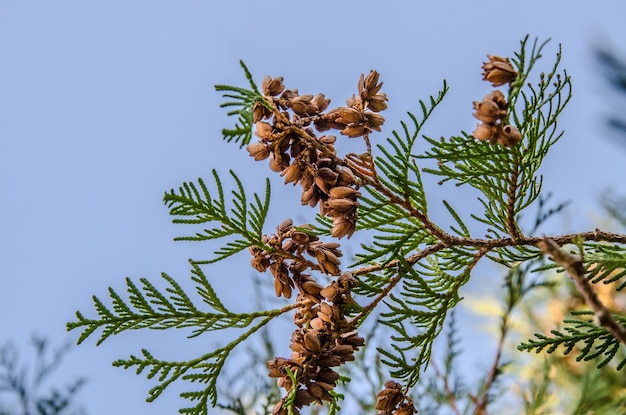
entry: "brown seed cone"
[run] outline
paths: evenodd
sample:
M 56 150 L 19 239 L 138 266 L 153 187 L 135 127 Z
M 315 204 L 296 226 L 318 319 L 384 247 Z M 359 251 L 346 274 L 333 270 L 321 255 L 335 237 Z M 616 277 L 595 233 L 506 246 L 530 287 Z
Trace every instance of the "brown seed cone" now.
M 338 174 L 337 182 L 334 184 L 337 186 L 349 186 L 357 184 L 357 180 L 353 173 L 348 169 L 344 168 L 343 168 L 337 170 L 339 175 Z
M 355 124 L 351 124 L 342 129 L 341 134 L 349 137 L 352 138 L 363 136 L 364 134 L 368 133 L 368 129 L 365 125 Z
M 307 384 L 307 390 L 310 392 L 312 396 L 316 398 L 316 400 L 319 404 L 323 403 L 320 401 L 332 401 L 332 397 L 329 392 L 316 382 L 312 382 Z
M 294 183 L 294 185 L 299 181 L 303 173 L 303 169 L 299 162 L 295 162 L 281 172 L 281 176 L 285 176 L 285 184 L 290 183 Z
M 355 109 L 347 107 L 342 107 L 338 109 L 339 117 L 335 121 L 335 122 L 346 125 L 354 123 L 359 123 L 365 119 L 363 113 Z
M 355 231 L 356 227 L 356 218 L 335 218 L 333 221 L 333 227 L 331 230 L 331 236 L 338 238 L 342 238 L 344 236 L 350 238 Z
M 377 400 L 376 403 L 376 410 L 384 411 L 390 414 L 396 407 L 404 398 L 404 396 L 401 390 L 401 386 L 395 382 L 389 381 L 385 383 L 385 389 L 384 389 L 376 395 Z
M 515 126 L 510 125 L 506 125 L 501 129 L 501 133 L 497 137 L 497 141 L 498 143 L 507 147 L 512 147 L 519 143 L 522 139 L 521 133 L 519 131 Z
M 249 153 L 256 161 L 260 161 L 265 159 L 269 157 L 270 153 L 266 145 L 260 142 L 247 145 L 246 149 Z
M 296 243 L 300 245 L 304 245 L 308 244 L 311 239 L 312 241 L 312 235 L 299 231 L 294 231 L 291 235 L 292 240 Z
M 309 331 L 304 334 L 303 342 L 306 349 L 314 354 L 318 354 L 322 352 L 322 343 L 317 335 Z
M 385 93 L 379 92 L 368 99 L 366 104 L 366 108 L 374 112 L 379 112 L 384 110 L 388 107 L 386 102 L 388 99 Z
M 365 113 L 366 121 L 367 125 L 372 129 L 377 131 L 381 131 L 381 127 L 384 123 L 385 120 L 383 116 L 377 113 L 373 112 L 367 112 Z
M 320 367 L 327 368 L 337 366 L 339 366 L 344 363 L 344 361 L 341 357 L 337 356 L 331 356 L 333 355 L 319 359 L 318 363 Z
M 346 333 L 342 333 L 340 336 L 341 341 L 346 344 L 348 344 L 355 347 L 359 347 L 364 345 L 365 344 L 365 340 L 361 337 L 359 337 L 357 332 L 355 331 L 354 331 Z
M 296 391 L 296 393 L 294 401 L 294 406 L 298 407 L 307 406 L 316 401 L 316 399 L 308 390 L 304 389 L 299 389 L 301 390 Z
M 262 104 L 260 102 L 256 101 L 253 106 L 253 122 L 255 123 L 261 121 L 261 120 L 271 118 L 272 114 L 273 113 L 269 110 Z
M 293 112 L 302 117 L 310 115 L 314 115 L 318 110 L 317 106 L 312 103 L 313 95 L 309 94 L 305 94 L 300 96 L 294 97 L 289 101 L 289 105 Z
M 330 189 L 329 193 L 331 198 L 342 199 L 342 198 L 355 199 L 362 194 L 358 191 L 348 186 L 337 186 Z
M 491 142 L 496 134 L 497 130 L 497 126 L 491 122 L 490 124 L 484 123 L 479 123 L 473 133 L 473 136 L 477 139 L 483 141 L 489 141 Z
M 278 225 L 277 230 L 277 234 L 281 235 L 287 232 L 293 228 L 293 220 L 290 218 L 286 218 Z
M 270 157 L 269 166 L 272 171 L 277 172 L 281 172 L 284 168 L 288 166 L 288 162 L 286 166 L 281 155 L 277 156 L 276 153 L 271 153 Z
M 486 55 L 490 61 L 483 63 L 483 79 L 491 82 L 492 86 L 497 87 L 512 82 L 517 76 L 517 72 L 515 71 L 508 58 L 504 58 L 493 55 Z
M 357 201 L 346 198 L 330 198 L 327 202 L 330 207 L 334 210 L 344 214 L 351 211 L 354 211 L 358 205 Z
M 308 205 L 312 207 L 316 206 L 320 199 L 320 192 L 319 188 L 315 186 L 311 186 L 309 189 L 302 193 L 301 201 L 302 205 Z
M 508 108 L 508 104 L 506 98 L 503 93 L 499 90 L 493 90 L 490 94 L 486 95 L 483 99 L 486 100 L 490 100 L 496 103 L 501 110 L 505 110 L 505 112 Z
M 506 111 L 501 109 L 493 100 L 485 99 L 484 98 L 482 102 L 474 101 L 473 104 L 475 111 L 473 114 L 474 117 L 485 123 L 493 123 L 506 117 Z
M 265 141 L 270 141 L 273 131 L 273 127 L 272 125 L 268 123 L 263 121 L 258 121 L 260 122 L 255 123 L 255 132 L 254 134 L 261 139 Z
M 315 378 L 319 381 L 335 386 L 336 382 L 339 378 L 339 374 L 331 369 L 327 368 L 325 369 L 320 369 L 318 373 L 316 374 Z
M 263 93 L 266 96 L 276 96 L 283 92 L 285 88 L 283 84 L 283 77 L 272 78 L 267 74 L 263 79 L 261 84 Z

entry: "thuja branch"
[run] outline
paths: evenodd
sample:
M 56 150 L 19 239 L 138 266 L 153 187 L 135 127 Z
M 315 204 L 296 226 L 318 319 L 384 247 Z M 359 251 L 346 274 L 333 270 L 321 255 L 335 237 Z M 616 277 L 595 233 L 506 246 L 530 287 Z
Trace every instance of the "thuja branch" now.
M 621 324 L 616 321 L 611 313 L 599 298 L 589 281 L 585 277 L 586 271 L 581 257 L 573 255 L 560 248 L 560 244 L 553 239 L 547 237 L 537 243 L 537 246 L 546 254 L 551 256 L 555 262 L 564 268 L 570 276 L 589 307 L 593 311 L 597 324 L 605 328 L 617 339 L 626 346 L 626 328 Z
M 264 234 L 271 192 L 268 178 L 264 197 L 244 191 L 244 185 L 234 173 L 235 188 L 226 198 L 219 175 L 213 171 L 215 192 L 210 192 L 202 179 L 166 193 L 165 199 L 176 222 L 210 227 L 182 240 L 201 241 L 227 240 L 210 261 L 192 261 L 197 293 L 212 311 L 203 312 L 171 277 L 164 275 L 170 286 L 163 292 L 143 278 L 139 287 L 127 279 L 128 299 L 110 290 L 112 307 L 93 297 L 98 318 L 89 319 L 77 312 L 77 321 L 68 324 L 68 329 L 83 328 L 79 343 L 102 327 L 101 341 L 114 334 L 138 328 L 195 328 L 191 336 L 228 328 L 247 328 L 237 340 L 199 358 L 185 362 L 161 362 L 144 351 L 144 357 L 116 362 L 122 367 L 151 368 L 148 377 L 160 376 L 160 383 L 151 393 L 152 400 L 175 379 L 208 384 L 205 389 L 181 394 L 198 405 L 180 411 L 187 414 L 207 414 L 207 403 L 216 405 L 216 377 L 233 348 L 271 320 L 293 310 L 294 330 L 290 339 L 290 358 L 277 357 L 266 363 L 270 374 L 286 392 L 274 408 L 273 415 L 298 415 L 305 405 L 337 402 L 338 367 L 358 357 L 354 354 L 366 342 L 355 330 L 380 307 L 379 322 L 394 330 L 388 349 L 377 348 L 392 376 L 406 384 L 388 381 L 376 396 L 376 409 L 380 415 L 412 415 L 417 412 L 407 394 L 429 362 L 434 341 L 440 333 L 449 311 L 461 300 L 459 290 L 469 279 L 476 264 L 485 257 L 512 267 L 548 252 L 571 273 L 600 322 L 625 343 L 626 335 L 619 319 L 613 319 L 586 281 L 582 264 L 565 255 L 559 246 L 577 241 L 626 243 L 626 235 L 596 231 L 552 236 L 550 240 L 523 234 L 517 221 L 519 213 L 539 197 L 542 179 L 536 173 L 550 147 L 562 135 L 556 129 L 556 119 L 571 97 L 569 76 L 556 74 L 560 51 L 553 70 L 535 86 L 525 82 L 544 45 L 533 47 L 526 59 L 526 39 L 514 61 L 489 54 L 482 77 L 495 88 L 508 85 L 508 96 L 496 88 L 473 105 L 479 124 L 473 132 L 435 141 L 422 135 L 421 128 L 447 92 L 447 85 L 427 102 L 420 101 L 421 119 L 409 112 L 410 119 L 381 144 L 373 145 L 373 134 L 382 130 L 387 100 L 376 70 L 360 76 L 355 93 L 340 107 L 328 109 L 330 101 L 322 94 L 300 94 L 297 89 L 286 89 L 282 77 L 265 77 L 259 89 L 247 68 L 242 64 L 251 89 L 221 85 L 215 87 L 228 99 L 222 106 L 235 108 L 229 114 L 237 117 L 235 128 L 224 130 L 224 139 L 244 145 L 254 160 L 269 160 L 269 168 L 290 183 L 301 186 L 301 204 L 319 208 L 322 228 L 306 224 L 296 227 L 290 218 L 281 222 L 273 235 Z M 251 266 L 260 273 L 270 272 L 277 297 L 294 298 L 293 304 L 274 310 L 234 314 L 224 306 L 199 267 L 247 250 L 251 255 Z M 476 188 L 485 213 L 471 217 L 489 228 L 487 238 L 473 238 L 460 213 L 444 202 L 459 227 L 450 233 L 429 218 L 427 199 L 421 177 L 422 170 Z M 351 272 L 345 272 L 340 260 L 343 254 L 338 241 L 323 239 L 348 237 L 361 230 L 375 233 L 372 245 L 363 245 Z M 509 326 L 505 316 L 495 360 L 481 395 L 476 400 L 477 412 L 486 410 L 489 394 L 500 365 L 502 344 Z M 338 137 L 327 132 L 363 140 L 365 152 L 339 155 L 335 146 Z M 415 142 L 422 137 L 433 147 L 424 154 L 414 154 Z M 419 169 L 416 159 L 436 159 L 437 169 Z M 249 145 L 253 133 L 260 140 Z M 322 273 L 326 286 L 319 282 Z

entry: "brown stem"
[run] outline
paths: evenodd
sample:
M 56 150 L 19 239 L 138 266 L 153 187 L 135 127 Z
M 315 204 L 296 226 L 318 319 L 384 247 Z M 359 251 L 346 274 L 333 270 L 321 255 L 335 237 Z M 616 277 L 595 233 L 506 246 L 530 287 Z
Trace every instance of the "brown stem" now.
M 430 364 L 434 371 L 437 378 L 439 378 L 443 383 L 444 390 L 448 399 L 449 404 L 451 408 L 456 415 L 462 415 L 461 411 L 456 404 L 456 397 L 451 389 L 446 376 L 444 376 L 438 368 L 434 360 L 431 360 Z
M 615 320 L 613 316 L 607 308 L 601 301 L 594 290 L 591 284 L 585 277 L 586 270 L 583 265 L 582 257 L 571 254 L 561 248 L 559 244 L 552 238 L 545 237 L 536 245 L 546 254 L 552 256 L 553 260 L 564 268 L 575 282 L 576 287 L 583 297 L 586 303 L 594 313 L 596 324 L 607 329 L 617 340 L 626 345 L 626 328 Z
M 494 382 L 497 376 L 503 349 L 505 338 L 508 332 L 509 327 L 508 322 L 509 313 L 508 312 L 504 314 L 500 330 L 500 334 L 495 356 L 488 375 L 483 387 L 483 390 L 479 397 L 474 398 L 475 408 L 474 414 L 478 415 L 487 413 L 487 408 L 490 389 Z
M 509 179 L 509 187 L 507 209 L 507 227 L 509 234 L 514 240 L 518 239 L 521 235 L 516 223 L 515 212 L 515 205 L 517 201 L 517 197 L 516 194 L 518 186 L 519 172 L 519 166 L 515 159 L 515 168 L 511 175 Z
M 350 325 L 354 327 L 358 326 L 360 324 L 360 320 L 366 317 L 389 293 L 397 284 L 403 276 L 399 273 L 391 278 L 388 283 L 379 294 L 350 321 Z M 406 258 L 406 260 L 409 264 L 413 264 L 422 259 L 446 247 L 443 243 L 438 243 Z M 384 269 L 392 268 L 398 265 L 399 260 L 392 260 L 383 267 L 381 266 L 373 266 L 360 268 L 351 273 L 355 276 L 366 274 Z
M 423 258 L 422 253 L 432 254 L 448 246 L 467 246 L 479 248 L 484 248 L 486 252 L 496 248 L 518 246 L 535 246 L 545 238 L 541 237 L 523 236 L 516 240 L 510 238 L 488 239 L 461 238 L 447 234 L 446 243 L 442 241 L 431 246 L 417 253 L 407 257 L 407 263 L 412 264 Z M 580 238 L 587 241 L 602 241 L 626 244 L 626 235 L 595 230 L 593 231 L 575 234 L 568 234 L 555 236 L 551 238 L 558 244 L 566 244 Z M 361 268 L 351 272 L 354 275 L 361 275 L 378 271 L 396 266 L 398 261 L 394 260 L 384 265 L 374 265 Z

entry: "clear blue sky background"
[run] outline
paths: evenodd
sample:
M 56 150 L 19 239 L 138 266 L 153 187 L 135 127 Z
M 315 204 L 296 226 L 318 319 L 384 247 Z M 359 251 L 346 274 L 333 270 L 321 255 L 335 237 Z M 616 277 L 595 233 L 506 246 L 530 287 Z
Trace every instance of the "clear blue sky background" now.
M 24 346 L 33 331 L 49 337 L 55 343 L 76 339 L 77 333 L 66 334 L 64 325 L 77 311 L 90 312 L 92 293 L 104 297 L 108 285 L 122 290 L 124 276 L 157 278 L 161 270 L 184 280 L 189 276 L 187 258 L 206 257 L 210 247 L 171 242 L 172 238 L 187 231 L 173 226 L 161 201 L 163 192 L 187 180 L 209 176 L 211 167 L 225 173 L 232 167 L 253 187 L 270 173 L 264 163 L 255 163 L 235 146 L 221 142 L 220 131 L 228 123 L 213 84 L 244 84 L 237 60 L 244 59 L 259 81 L 264 74 L 284 75 L 287 85 L 309 93 L 324 92 L 338 105 L 354 91 L 358 75 L 371 69 L 380 70 L 390 100 L 386 127 L 395 129 L 406 110 L 417 109 L 417 99 L 436 93 L 445 77 L 452 90 L 427 131 L 433 136 L 474 129 L 471 103 L 490 90 L 480 79 L 480 66 L 486 53 L 510 55 L 525 35 L 554 39 L 548 50 L 545 70 L 558 43 L 563 43 L 563 64 L 573 77 L 575 97 L 560 123 L 568 132 L 545 163 L 546 186 L 558 200 L 572 200 L 568 224 L 556 223 L 567 231 L 588 228 L 598 194 L 607 186 L 626 194 L 623 176 L 626 153 L 602 126 L 602 113 L 611 107 L 590 48 L 596 42 L 611 42 L 626 49 L 626 8 L 621 1 L 437 1 L 319 1 L 315 2 L 263 1 L 0 1 L 0 283 L 0 342 L 10 338 Z M 214 337 L 185 342 L 183 333 L 138 333 L 119 336 L 96 348 L 92 339 L 72 352 L 61 376 L 86 375 L 91 381 L 79 397 L 92 415 L 127 414 L 173 414 L 182 404 L 175 391 L 166 392 L 154 405 L 143 402 L 151 382 L 111 366 L 111 360 L 126 357 L 148 345 L 155 354 L 173 359 L 188 358 L 216 344 Z M 246 254 L 208 273 L 234 306 L 248 308 L 251 300 Z M 278 210 L 273 217 L 277 222 L 290 213 Z

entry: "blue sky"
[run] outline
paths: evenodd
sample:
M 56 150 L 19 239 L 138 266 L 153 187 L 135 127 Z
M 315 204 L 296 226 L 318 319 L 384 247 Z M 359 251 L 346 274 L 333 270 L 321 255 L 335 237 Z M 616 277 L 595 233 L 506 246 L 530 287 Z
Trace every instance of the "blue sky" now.
M 390 99 L 386 127 L 395 129 L 406 110 L 417 110 L 417 100 L 436 93 L 445 77 L 452 90 L 427 132 L 437 137 L 475 128 L 471 104 L 490 90 L 480 79 L 480 65 L 487 53 L 509 55 L 525 35 L 553 39 L 544 62 L 546 70 L 558 43 L 563 43 L 563 65 L 574 78 L 574 100 L 560 121 L 567 133 L 545 163 L 546 188 L 554 192 L 556 200 L 572 200 L 567 222 L 554 224 L 569 232 L 589 228 L 599 191 L 609 186 L 623 195 L 626 191 L 622 178 L 626 152 L 612 141 L 602 125 L 602 112 L 611 108 L 590 49 L 595 42 L 612 42 L 626 50 L 625 7 L 621 1 L 588 2 L 554 1 L 415 2 L 334 1 L 302 2 L 270 1 L 12 1 L 0 0 L 0 187 L 3 191 L 0 206 L 0 341 L 10 338 L 23 345 L 33 331 L 49 337 L 53 342 L 74 341 L 78 333 L 66 334 L 64 326 L 77 309 L 90 312 L 93 293 L 104 297 L 108 286 L 123 289 L 124 276 L 157 278 L 162 271 L 184 280 L 189 276 L 187 258 L 206 257 L 211 247 L 172 242 L 172 238 L 187 231 L 173 226 L 161 201 L 163 192 L 198 177 L 209 177 L 212 167 L 223 173 L 234 168 L 250 186 L 261 189 L 262 177 L 271 174 L 263 163 L 256 163 L 236 146 L 221 141 L 220 129 L 229 125 L 213 84 L 244 84 L 238 61 L 243 59 L 260 82 L 264 74 L 283 75 L 287 85 L 309 93 L 323 92 L 337 104 L 353 93 L 359 73 L 378 69 Z M 134 333 L 113 338 L 97 348 L 92 340 L 73 350 L 61 376 L 86 375 L 91 381 L 79 397 L 92 415 L 119 413 L 174 414 L 183 402 L 171 391 L 149 406 L 144 401 L 150 382 L 111 366 L 111 362 L 158 341 L 150 349 L 174 359 L 188 357 L 216 343 L 212 338 L 186 343 L 183 333 L 168 333 L 166 338 L 153 333 Z M 208 273 L 233 304 L 247 307 L 250 301 L 248 258 L 244 255 Z M 290 212 L 278 209 L 273 214 L 277 223 Z M 288 194 L 279 190 L 275 202 Z

